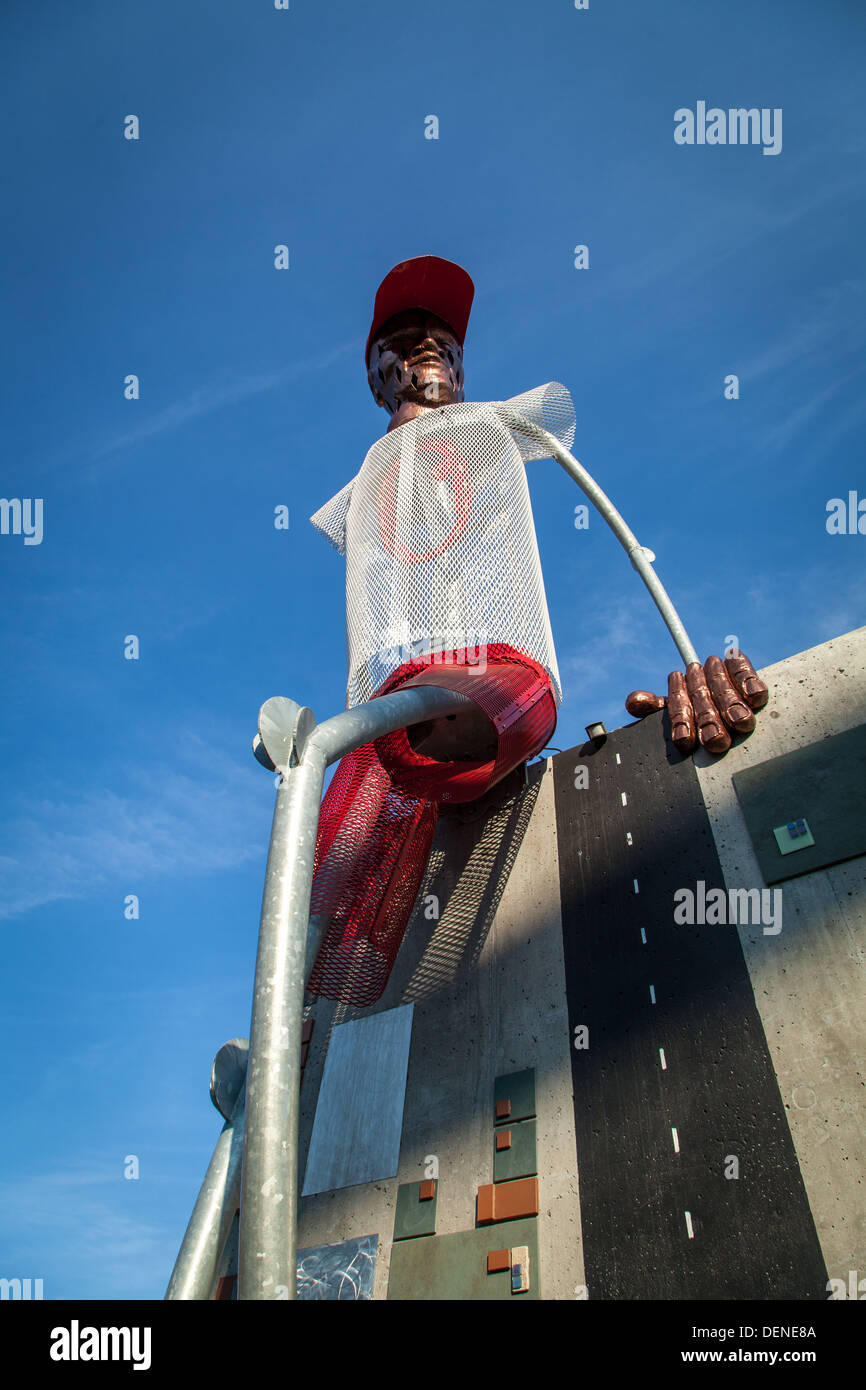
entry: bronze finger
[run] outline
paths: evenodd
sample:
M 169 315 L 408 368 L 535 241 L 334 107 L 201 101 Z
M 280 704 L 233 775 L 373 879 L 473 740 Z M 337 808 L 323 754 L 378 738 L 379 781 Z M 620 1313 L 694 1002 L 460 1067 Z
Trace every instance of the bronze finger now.
M 757 674 L 754 667 L 748 658 L 741 651 L 738 655 L 727 657 L 724 664 L 733 683 L 753 710 L 761 709 L 769 701 L 769 688 Z
M 676 671 L 670 673 L 668 680 L 668 695 L 667 702 L 673 741 L 679 751 L 686 754 L 692 751 L 696 743 L 697 733 L 694 712 L 682 672 Z
M 636 718 L 642 718 L 650 713 L 659 711 L 665 707 L 665 698 L 644 690 L 638 690 L 630 693 L 625 700 L 625 707 L 628 713 Z
M 718 755 L 727 751 L 731 745 L 731 737 L 711 697 L 703 667 L 700 662 L 689 663 L 686 669 L 686 684 L 693 706 L 700 744 L 710 753 Z
M 755 716 L 751 709 L 744 701 L 742 694 L 731 682 L 723 662 L 718 656 L 709 656 L 704 664 L 704 670 L 712 699 L 727 727 L 734 732 L 743 734 L 750 733 L 755 727 Z

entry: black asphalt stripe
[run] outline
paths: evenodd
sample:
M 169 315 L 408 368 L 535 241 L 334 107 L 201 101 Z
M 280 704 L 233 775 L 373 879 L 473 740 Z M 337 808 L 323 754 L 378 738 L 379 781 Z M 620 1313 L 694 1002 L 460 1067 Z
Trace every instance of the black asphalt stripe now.
M 661 714 L 614 732 L 597 752 L 588 744 L 553 759 L 566 977 L 571 1037 L 579 1024 L 589 1028 L 589 1048 L 571 1049 L 583 1241 L 588 1292 L 590 1299 L 827 1299 L 827 1276 L 736 926 L 682 926 L 674 923 L 674 891 L 704 880 L 708 888 L 726 886 L 693 764 L 666 745 Z M 575 789 L 575 768 L 588 769 L 589 788 Z M 724 1177 L 729 1155 L 739 1161 L 739 1178 Z M 694 1237 L 689 1239 L 685 1211 L 691 1214 Z M 674 1152 L 673 1127 L 678 1131 L 680 1153 Z

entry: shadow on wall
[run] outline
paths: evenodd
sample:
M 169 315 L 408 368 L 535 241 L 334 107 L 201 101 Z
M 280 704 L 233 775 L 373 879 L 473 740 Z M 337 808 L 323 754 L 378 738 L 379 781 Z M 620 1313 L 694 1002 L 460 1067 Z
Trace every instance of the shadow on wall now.
M 380 1001 L 371 1008 L 360 1009 L 338 1002 L 329 1021 L 328 1034 L 342 1023 L 390 1007 L 458 990 L 475 968 L 494 919 L 519 850 L 535 809 L 546 761 L 530 766 L 531 785 L 526 786 L 522 766 L 478 802 L 460 807 L 441 817 L 426 871 L 391 978 Z M 397 981 L 408 981 L 400 988 L 395 998 Z
M 458 990 L 475 968 L 496 913 L 538 799 L 540 787 L 538 780 L 503 804 L 477 808 L 477 819 L 448 817 L 436 841 L 403 948 L 402 972 L 410 977 L 400 996 L 401 1003 L 426 999 L 450 989 Z M 424 915 L 445 904 L 438 922 Z

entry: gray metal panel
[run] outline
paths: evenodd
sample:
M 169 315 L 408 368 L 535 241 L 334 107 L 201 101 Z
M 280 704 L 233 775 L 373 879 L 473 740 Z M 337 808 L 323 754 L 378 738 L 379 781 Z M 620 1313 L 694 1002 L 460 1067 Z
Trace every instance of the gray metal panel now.
M 866 853 L 866 723 L 737 772 L 732 779 L 765 882 L 769 885 Z M 774 828 L 805 817 L 814 842 L 795 852 L 783 856 L 774 836 Z
M 333 1030 L 320 1090 L 304 1179 L 303 1196 L 393 1177 L 397 1175 L 409 1050 L 414 1006 L 410 1004 L 340 1025 Z

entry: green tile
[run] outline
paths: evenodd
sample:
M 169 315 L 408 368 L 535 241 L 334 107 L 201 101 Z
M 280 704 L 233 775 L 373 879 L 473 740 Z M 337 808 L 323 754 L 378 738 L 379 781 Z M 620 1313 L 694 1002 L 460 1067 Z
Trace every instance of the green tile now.
M 770 885 L 866 853 L 866 723 L 844 733 L 835 735 L 736 773 L 732 780 L 766 885 Z M 801 818 L 807 821 L 813 843 L 795 853 L 781 854 L 775 830 Z
M 510 1125 L 501 1125 L 494 1133 L 494 1154 L 493 1177 L 494 1183 L 535 1175 L 537 1170 L 536 1120 L 529 1120 Z M 495 1150 L 495 1135 L 500 1133 L 509 1128 L 512 1138 L 511 1148 L 503 1150 Z
M 388 1299 L 398 1301 L 535 1301 L 540 1299 L 540 1275 L 538 1253 L 538 1224 L 536 1218 L 526 1218 L 512 1222 L 426 1239 L 400 1241 L 391 1248 Z M 487 1255 L 490 1251 L 513 1246 L 528 1246 L 530 1254 L 530 1288 L 526 1292 L 512 1294 L 510 1270 L 494 1274 L 487 1274 Z
M 420 1183 L 401 1184 L 398 1188 L 393 1238 L 394 1242 L 420 1236 L 429 1236 L 435 1233 L 438 1198 L 438 1180 L 436 1180 L 434 1198 L 423 1201 L 419 1200 Z
M 535 1069 L 531 1068 L 495 1078 L 494 1090 L 493 1113 L 495 1124 L 508 1124 L 518 1120 L 535 1117 L 536 1109 Z M 500 1100 L 511 1100 L 511 1111 L 508 1117 L 501 1120 L 496 1119 L 496 1105 Z

